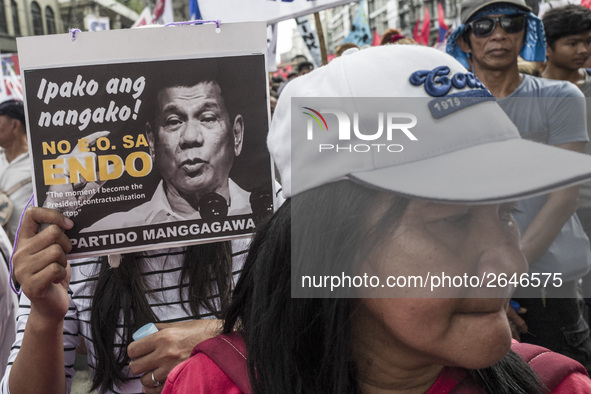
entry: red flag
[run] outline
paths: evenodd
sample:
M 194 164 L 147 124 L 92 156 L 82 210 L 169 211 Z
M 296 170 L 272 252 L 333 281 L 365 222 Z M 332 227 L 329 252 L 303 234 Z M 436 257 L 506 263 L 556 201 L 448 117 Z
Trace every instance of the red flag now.
M 149 8 L 150 7 L 145 7 L 144 9 L 138 18 L 132 26 L 132 28 L 151 24 L 152 22 L 152 14 Z
M 157 2 L 156 2 L 153 15 L 154 15 L 154 19 L 158 19 L 159 18 L 163 15 L 165 7 L 165 0 L 157 0 Z
M 420 44 L 422 39 L 419 35 L 420 18 L 418 16 L 416 22 L 413 32 L 413 38 L 416 42 Z
M 159 24 L 165 24 L 163 25 L 174 22 L 173 15 L 172 0 L 157 0 L 155 6 L 153 14 L 153 22 Z
M 581 5 L 587 8 L 590 8 L 591 10 L 591 0 L 582 0 L 581 3 Z
M 447 33 L 449 29 L 445 22 L 445 17 L 443 8 L 440 2 L 438 2 L 438 26 L 439 24 L 438 32 L 439 30 L 437 42 L 439 43 L 444 41 Z
M 371 46 L 379 46 L 381 42 L 381 38 L 379 34 L 378 35 L 377 30 L 374 30 L 373 38 Z
M 421 30 L 421 41 L 424 45 L 428 45 L 429 41 L 430 33 L 430 15 L 427 7 L 425 7 L 425 11 L 424 18 Z
M 443 8 L 440 2 L 438 2 L 438 21 L 439 27 L 444 29 L 448 31 L 448 27 L 445 22 L 445 17 Z

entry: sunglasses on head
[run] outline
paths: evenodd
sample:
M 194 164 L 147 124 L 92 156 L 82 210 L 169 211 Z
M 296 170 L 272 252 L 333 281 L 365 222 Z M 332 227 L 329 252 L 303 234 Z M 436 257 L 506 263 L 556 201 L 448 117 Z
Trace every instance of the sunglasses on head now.
M 498 23 L 506 33 L 517 33 L 523 31 L 525 26 L 526 16 L 521 14 L 514 15 L 509 15 L 494 17 L 486 17 L 472 22 L 466 23 L 476 37 L 486 37 L 492 34 Z

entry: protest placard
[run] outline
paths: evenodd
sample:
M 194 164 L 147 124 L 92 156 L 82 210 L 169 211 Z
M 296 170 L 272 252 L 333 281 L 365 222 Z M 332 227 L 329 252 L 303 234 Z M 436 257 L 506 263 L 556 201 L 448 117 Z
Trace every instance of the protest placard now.
M 257 222 L 273 211 L 274 198 L 272 165 L 265 143 L 268 126 L 265 25 L 258 23 L 239 24 L 184 26 L 125 30 L 67 35 L 59 35 L 18 39 L 24 80 L 30 149 L 33 165 L 36 205 L 59 210 L 74 221 L 75 227 L 67 233 L 74 247 L 69 257 L 100 255 L 229 239 L 252 233 Z

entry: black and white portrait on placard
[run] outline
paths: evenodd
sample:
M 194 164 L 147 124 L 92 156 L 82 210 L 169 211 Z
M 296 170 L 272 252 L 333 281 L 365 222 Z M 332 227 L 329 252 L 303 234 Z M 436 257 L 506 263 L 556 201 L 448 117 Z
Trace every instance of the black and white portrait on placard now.
M 60 210 L 74 221 L 76 227 L 68 233 L 77 253 L 187 241 L 221 239 L 251 233 L 256 223 L 273 210 L 273 188 L 271 162 L 265 145 L 268 121 L 265 63 L 263 54 L 206 58 L 92 65 L 63 68 L 30 70 L 25 72 L 31 140 L 35 169 L 35 184 L 39 205 Z

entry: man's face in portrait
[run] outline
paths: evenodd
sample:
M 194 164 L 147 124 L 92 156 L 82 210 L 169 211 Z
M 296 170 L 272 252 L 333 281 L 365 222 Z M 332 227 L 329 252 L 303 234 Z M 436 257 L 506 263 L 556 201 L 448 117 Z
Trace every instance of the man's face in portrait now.
M 214 192 L 227 196 L 227 182 L 234 158 L 241 152 L 244 125 L 241 114 L 231 119 L 222 96 L 220 86 L 215 82 L 202 82 L 192 86 L 178 86 L 165 88 L 158 93 L 155 120 L 152 131 L 148 125 L 147 136 L 153 161 L 168 187 L 172 186 L 179 194 L 188 200 L 197 199 L 205 193 Z

